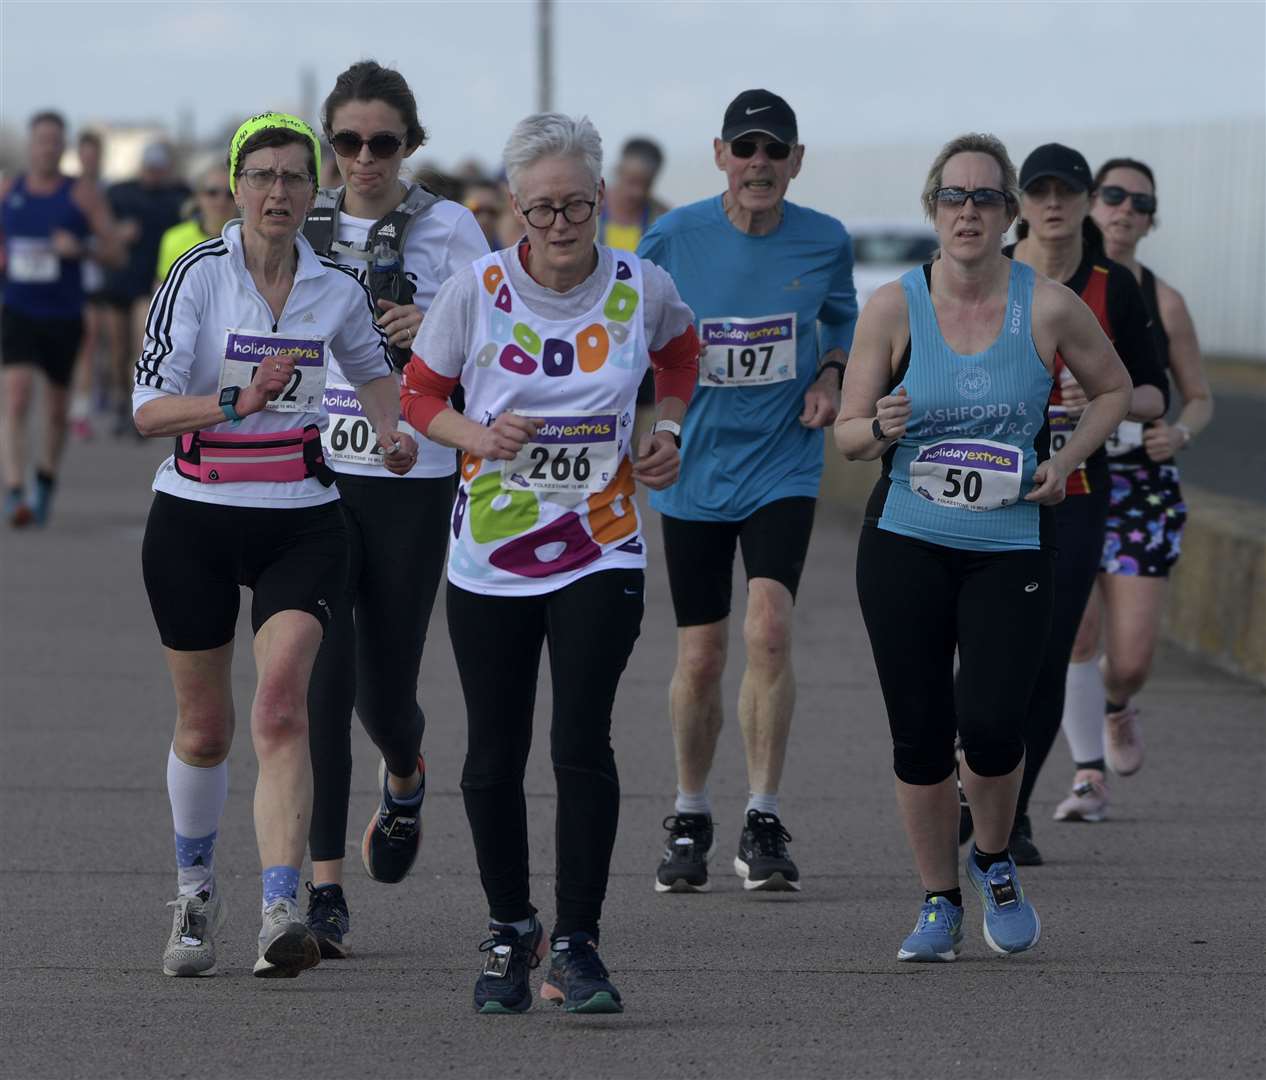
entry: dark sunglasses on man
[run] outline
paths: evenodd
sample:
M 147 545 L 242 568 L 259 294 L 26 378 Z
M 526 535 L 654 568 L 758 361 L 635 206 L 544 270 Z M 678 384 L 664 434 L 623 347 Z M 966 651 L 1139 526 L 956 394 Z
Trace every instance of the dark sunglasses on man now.
M 750 159 L 755 155 L 759 147 L 756 141 L 751 139 L 741 138 L 730 141 L 730 150 L 733 156 L 742 159 Z M 786 160 L 790 155 L 792 147 L 787 143 L 771 140 L 765 144 L 763 148 L 768 158 L 773 161 L 779 161 Z
M 1097 192 L 1100 199 L 1108 206 L 1119 206 L 1128 198 L 1134 211 L 1143 215 L 1153 215 L 1157 208 L 1157 200 L 1155 195 L 1137 192 L 1130 192 L 1119 186 L 1112 185 L 1100 187 Z
M 967 189 L 960 187 L 940 187 L 932 194 L 935 201 L 941 204 L 955 207 L 964 205 L 969 198 L 977 209 L 988 207 L 1003 207 L 1010 201 L 1008 194 L 998 189 L 988 188 Z
M 363 146 L 367 145 L 373 157 L 377 159 L 386 159 L 395 155 L 404 144 L 403 139 L 390 132 L 379 132 L 366 139 L 352 131 L 341 131 L 330 136 L 330 143 L 337 156 L 345 158 L 354 158 L 358 156 Z

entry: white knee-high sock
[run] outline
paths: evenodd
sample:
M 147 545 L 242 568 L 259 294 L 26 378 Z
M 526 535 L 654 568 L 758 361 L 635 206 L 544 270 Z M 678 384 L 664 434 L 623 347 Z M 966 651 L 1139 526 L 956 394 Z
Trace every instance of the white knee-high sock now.
M 181 761 L 171 748 L 167 765 L 167 784 L 173 819 L 178 873 L 178 894 L 185 895 L 214 890 L 214 845 L 220 820 L 227 797 L 228 781 L 227 760 L 209 768 L 193 766 Z
M 1066 692 L 1062 723 L 1062 728 L 1075 763 L 1083 764 L 1102 760 L 1104 755 L 1103 733 L 1104 721 L 1105 689 L 1097 657 L 1088 661 L 1070 663 L 1066 679 Z

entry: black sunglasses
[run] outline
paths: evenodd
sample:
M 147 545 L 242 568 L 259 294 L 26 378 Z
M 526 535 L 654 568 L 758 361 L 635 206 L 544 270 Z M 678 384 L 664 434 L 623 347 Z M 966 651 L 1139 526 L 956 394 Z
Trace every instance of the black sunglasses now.
M 952 207 L 963 206 L 970 199 L 977 209 L 985 207 L 1002 207 L 1009 203 L 1010 199 L 1006 192 L 991 188 L 966 189 L 959 187 L 942 187 L 934 190 L 933 197 L 936 202 Z
M 354 158 L 358 156 L 363 146 L 367 145 L 374 158 L 385 159 L 394 156 L 404 144 L 404 140 L 394 134 L 387 132 L 376 133 L 366 140 L 353 131 L 341 131 L 330 136 L 330 144 L 337 155 L 344 158 Z
M 759 147 L 755 140 L 749 139 L 737 139 L 730 142 L 730 149 L 733 156 L 742 159 L 750 159 L 755 155 Z M 793 148 L 789 144 L 778 141 L 769 141 L 763 147 L 768 158 L 773 161 L 787 160 Z
M 1156 195 L 1136 192 L 1130 192 L 1120 186 L 1105 186 L 1099 188 L 1097 194 L 1107 206 L 1117 206 L 1123 203 L 1128 197 L 1133 210 L 1139 214 L 1150 215 L 1154 214 L 1157 208 Z

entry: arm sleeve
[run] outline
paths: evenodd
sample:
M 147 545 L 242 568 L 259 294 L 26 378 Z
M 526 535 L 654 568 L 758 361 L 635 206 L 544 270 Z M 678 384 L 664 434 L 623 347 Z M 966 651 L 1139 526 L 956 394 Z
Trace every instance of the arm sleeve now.
M 650 353 L 654 376 L 656 403 L 667 397 L 677 397 L 688 405 L 698 380 L 698 359 L 700 352 L 700 342 L 692 321 L 680 335 L 661 348 Z
M 142 352 L 135 366 L 135 383 L 132 400 L 133 415 L 145 402 L 169 395 L 180 395 L 186 393 L 195 357 L 197 341 L 209 295 L 206 273 L 199 264 L 179 263 L 153 298 L 147 317 Z
M 344 298 L 345 312 L 339 331 L 330 344 L 348 381 L 357 388 L 374 379 L 390 375 L 393 369 L 387 349 L 386 339 L 377 322 L 373 299 L 367 288 L 358 280 L 353 272 L 327 267 L 327 273 L 333 276 L 330 286 L 338 288 L 338 294 Z
M 1154 333 L 1140 288 L 1131 273 L 1123 267 L 1113 266 L 1110 271 L 1107 296 L 1109 321 L 1113 329 L 1114 345 L 1129 373 L 1133 386 L 1152 385 L 1161 390 L 1167 411 L 1169 404 L 1169 391 L 1168 380 L 1160 367 L 1156 354 Z
M 416 352 L 405 367 L 400 392 L 402 413 L 407 421 L 416 431 L 425 434 L 434 418 L 448 406 L 449 400 L 459 381 L 457 377 L 443 376 L 432 370 Z
M 827 295 L 819 312 L 819 358 L 834 349 L 851 350 L 858 315 L 857 295 L 853 279 L 853 248 L 851 239 L 845 229 Z

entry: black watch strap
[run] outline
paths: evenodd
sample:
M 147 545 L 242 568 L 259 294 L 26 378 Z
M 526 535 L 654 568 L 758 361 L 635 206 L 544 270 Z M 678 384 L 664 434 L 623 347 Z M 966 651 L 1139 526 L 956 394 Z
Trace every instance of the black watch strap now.
M 879 420 L 877 416 L 872 421 L 872 434 L 876 441 L 885 441 L 886 439 Z
M 845 370 L 844 364 L 837 360 L 829 360 L 820 365 L 815 376 L 815 380 L 821 377 L 823 373 L 829 369 L 834 369 L 838 371 L 840 384 L 842 386 Z

